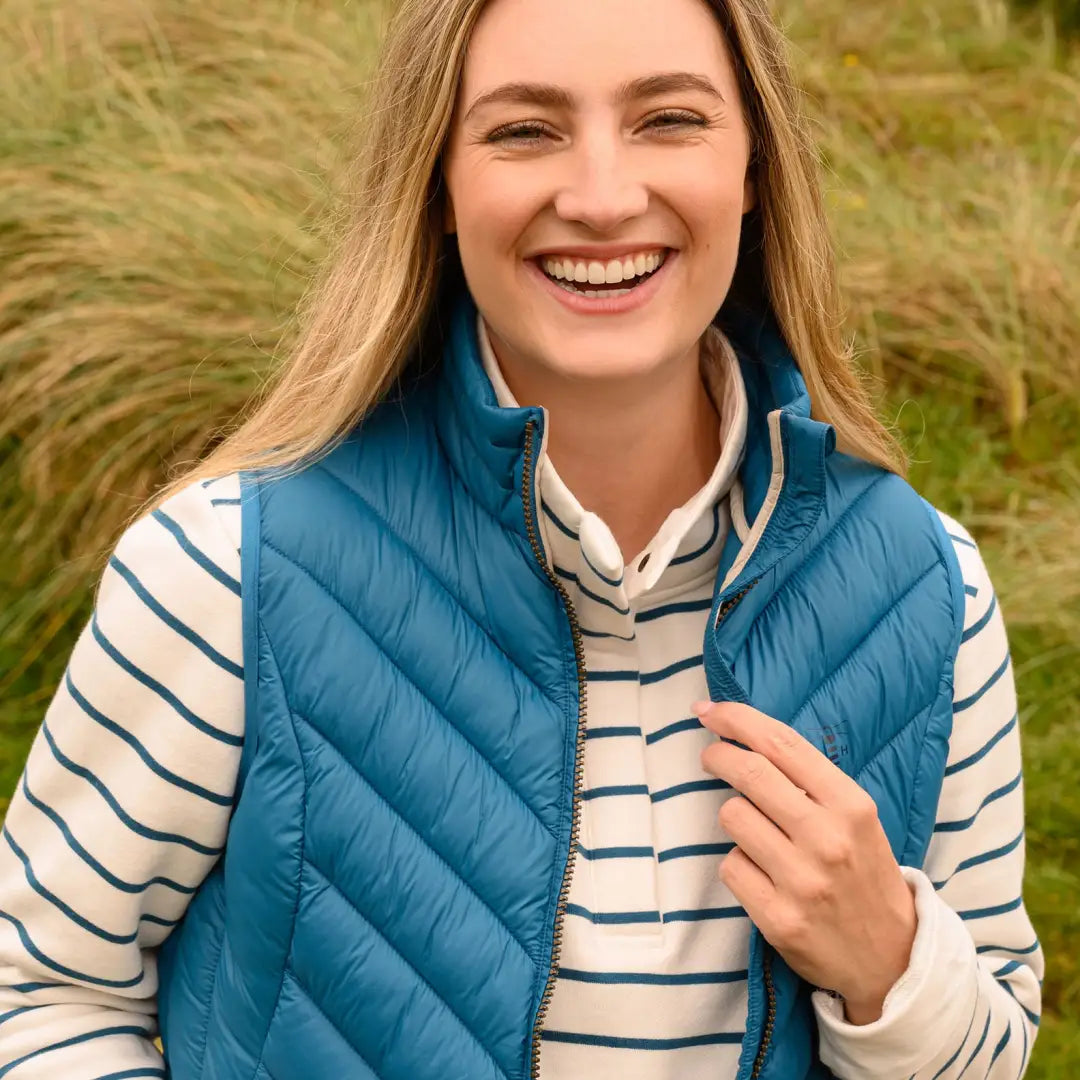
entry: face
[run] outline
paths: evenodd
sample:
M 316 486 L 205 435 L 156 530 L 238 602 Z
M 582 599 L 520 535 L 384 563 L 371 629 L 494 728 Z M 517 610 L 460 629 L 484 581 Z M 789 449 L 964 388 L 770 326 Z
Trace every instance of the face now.
M 456 232 L 465 276 L 511 386 L 514 372 L 580 379 L 652 376 L 696 353 L 696 343 L 724 300 L 733 278 L 743 214 L 753 208 L 754 192 L 746 171 L 750 148 L 734 71 L 721 28 L 702 0 L 490 0 L 473 32 L 443 163 L 447 230 Z

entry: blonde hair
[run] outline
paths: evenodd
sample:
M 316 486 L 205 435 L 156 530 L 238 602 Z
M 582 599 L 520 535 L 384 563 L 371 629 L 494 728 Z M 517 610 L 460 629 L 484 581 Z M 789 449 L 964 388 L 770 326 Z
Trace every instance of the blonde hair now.
M 358 146 L 343 185 L 348 201 L 329 255 L 300 308 L 300 332 L 290 356 L 246 411 L 249 415 L 200 462 L 160 490 L 140 512 L 157 505 L 191 482 L 250 468 L 296 469 L 328 453 L 388 391 L 411 359 L 439 350 L 440 300 L 460 273 L 455 239 L 444 234 L 440 157 L 451 123 L 468 41 L 486 0 L 401 0 L 386 32 L 359 130 Z M 814 417 L 836 427 L 838 448 L 903 475 L 907 464 L 899 443 L 876 416 L 864 379 L 842 334 L 843 316 L 832 241 L 821 194 L 817 155 L 802 114 L 784 36 L 769 13 L 767 0 L 708 0 L 725 34 L 737 75 L 752 144 L 750 163 L 758 204 L 745 221 L 739 260 L 727 302 L 770 303 L 807 385 Z

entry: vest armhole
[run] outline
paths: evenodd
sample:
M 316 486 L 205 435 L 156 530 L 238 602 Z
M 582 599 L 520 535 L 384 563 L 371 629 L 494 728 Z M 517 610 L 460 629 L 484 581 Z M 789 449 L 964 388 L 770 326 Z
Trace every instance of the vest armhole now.
M 947 712 L 949 719 L 946 735 L 946 745 L 952 736 L 952 703 L 954 695 L 955 662 L 962 638 L 966 606 L 962 572 L 954 548 L 936 508 L 927 499 L 919 497 L 928 516 L 938 551 L 938 560 L 946 574 L 951 602 L 952 630 L 945 650 L 939 675 L 937 693 L 929 708 L 928 727 L 936 714 Z M 925 839 L 913 835 L 914 825 L 912 818 L 921 789 L 926 782 L 924 762 L 927 756 L 929 740 L 924 739 L 916 772 L 912 795 L 907 814 L 907 836 L 900 864 L 921 868 L 929 842 L 931 833 L 927 832 Z M 936 794 L 931 815 L 931 825 L 936 816 L 943 775 L 936 780 Z
M 261 490 L 257 475 L 243 471 L 240 475 L 241 491 L 241 584 L 242 608 L 242 661 L 244 676 L 244 738 L 238 772 L 234 804 L 239 801 L 255 749 L 257 726 L 253 723 L 259 676 L 258 663 L 259 658 L 258 637 L 259 584 L 261 573 Z

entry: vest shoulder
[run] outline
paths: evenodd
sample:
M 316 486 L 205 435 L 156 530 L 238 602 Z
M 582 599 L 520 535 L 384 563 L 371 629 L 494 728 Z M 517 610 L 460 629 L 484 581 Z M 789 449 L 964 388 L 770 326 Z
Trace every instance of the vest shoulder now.
M 414 389 L 385 398 L 365 414 L 336 445 L 307 464 L 280 472 L 268 471 L 260 475 L 249 473 L 243 475 L 245 485 L 255 483 L 269 496 L 298 495 L 325 480 L 327 474 L 354 487 L 385 486 L 388 478 L 404 480 L 421 472 L 438 453 L 429 393 L 425 384 L 421 384 Z
M 860 502 L 873 492 L 876 511 L 883 507 L 888 510 L 887 518 L 908 522 L 912 517 L 920 525 L 929 522 L 931 526 L 941 521 L 938 512 L 903 477 L 858 457 L 837 451 L 826 460 L 826 494 L 828 503 L 845 507 L 852 503 Z
M 825 509 L 817 530 L 822 543 L 844 533 L 854 538 L 857 551 L 876 550 L 890 574 L 921 576 L 934 563 L 940 568 L 942 585 L 948 592 L 956 618 L 962 622 L 965 604 L 962 569 L 947 517 L 914 489 L 906 479 L 879 466 L 845 453 L 836 452 L 827 459 Z

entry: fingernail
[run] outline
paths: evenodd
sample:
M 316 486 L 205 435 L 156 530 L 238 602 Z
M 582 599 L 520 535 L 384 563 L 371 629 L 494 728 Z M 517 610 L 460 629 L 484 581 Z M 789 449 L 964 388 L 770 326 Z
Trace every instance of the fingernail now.
M 711 701 L 698 701 L 693 704 L 691 708 L 696 715 L 700 717 L 704 715 L 712 708 L 713 704 Z

